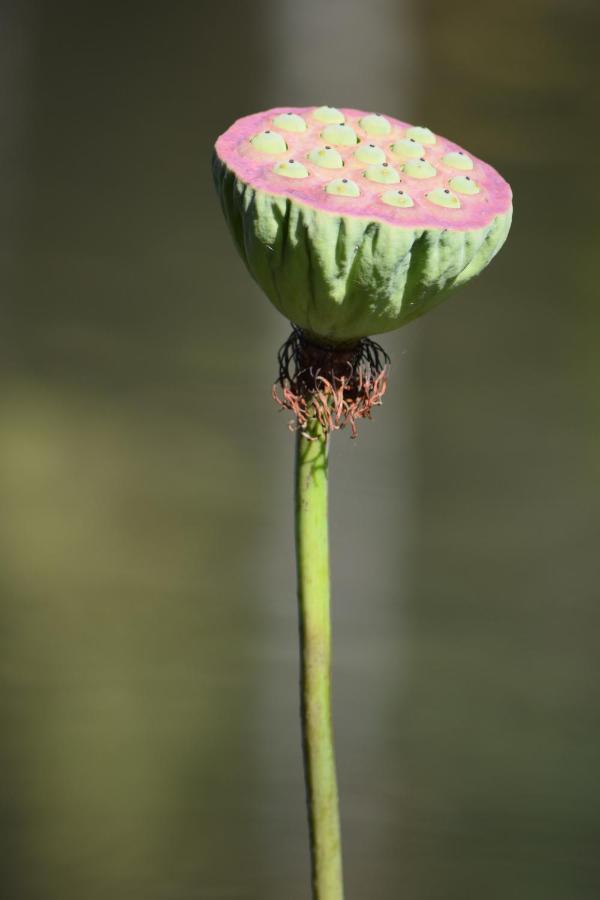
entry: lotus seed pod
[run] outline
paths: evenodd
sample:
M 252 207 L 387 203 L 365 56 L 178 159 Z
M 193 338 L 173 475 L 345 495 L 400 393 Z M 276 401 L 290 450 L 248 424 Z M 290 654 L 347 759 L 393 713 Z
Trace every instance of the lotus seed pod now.
M 425 152 L 424 146 L 414 139 L 403 139 L 392 144 L 391 150 L 394 155 L 404 159 L 417 159 L 423 156 Z
M 423 179 L 427 179 L 435 177 L 437 171 L 433 165 L 428 161 L 423 158 L 422 159 L 410 160 L 403 165 L 402 170 L 404 174 L 412 178 Z
M 257 134 L 250 139 L 252 145 L 258 152 L 269 154 L 278 154 L 286 152 L 287 145 L 283 137 L 279 134 L 268 129 Z
M 313 148 L 308 155 L 309 160 L 316 165 L 324 168 L 333 169 L 342 168 L 344 164 L 343 159 L 340 153 L 330 146 Z
M 369 114 L 369 115 L 362 117 L 359 122 L 360 127 L 370 136 L 385 136 L 391 134 L 391 126 L 389 120 L 380 114 Z
M 304 132 L 306 129 L 306 123 L 302 117 L 292 112 L 282 113 L 273 118 L 272 123 L 274 126 L 283 130 L 293 132 Z
M 330 144 L 342 146 L 349 146 L 357 144 L 357 136 L 353 128 L 346 124 L 333 124 L 328 126 L 322 131 L 321 136 L 323 140 Z
M 328 124 L 340 124 L 344 123 L 345 119 L 344 113 L 334 107 L 326 106 L 322 106 L 313 110 L 312 113 L 313 118 L 320 122 Z
M 385 152 L 379 147 L 374 144 L 361 144 L 354 154 L 354 158 L 360 162 L 371 165 L 386 162 L 386 157 Z
M 434 133 L 428 128 L 420 126 L 416 126 L 408 129 L 406 133 L 406 137 L 414 140 L 426 145 L 432 145 L 436 143 L 436 138 Z
M 393 330 L 425 312 L 447 296 L 449 291 L 480 273 L 504 244 L 512 221 L 512 194 L 509 185 L 492 167 L 439 134 L 428 144 L 421 133 L 421 156 L 416 158 L 399 157 L 387 144 L 375 160 L 357 158 L 360 150 L 374 149 L 367 140 L 356 141 L 356 132 L 370 113 L 347 108 L 337 111 L 345 121 L 324 124 L 320 107 L 274 109 L 241 118 L 216 140 L 213 166 L 214 178 L 229 229 L 250 273 L 276 307 L 287 318 L 319 342 L 345 345 L 367 336 Z M 256 137 L 273 129 L 274 118 L 292 112 L 306 123 L 306 131 L 285 131 L 286 156 L 275 161 L 272 149 L 262 150 Z M 333 148 L 342 159 L 344 178 L 331 178 L 326 167 L 314 161 L 313 151 L 324 146 Z M 400 174 L 401 184 L 386 189 L 366 175 L 374 167 L 384 166 Z M 457 154 L 470 162 L 469 179 L 478 189 L 476 193 L 460 191 L 462 172 L 450 164 Z M 407 135 L 415 126 L 386 116 L 394 135 Z M 335 130 L 336 142 L 321 136 L 331 128 L 349 136 L 347 144 Z
M 456 169 L 469 171 L 473 169 L 473 161 L 463 151 L 454 151 L 444 155 L 442 158 L 442 163 L 447 166 Z

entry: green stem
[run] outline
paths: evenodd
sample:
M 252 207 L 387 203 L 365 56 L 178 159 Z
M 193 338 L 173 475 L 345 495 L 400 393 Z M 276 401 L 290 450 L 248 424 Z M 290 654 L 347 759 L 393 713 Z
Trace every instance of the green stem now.
M 295 507 L 301 666 L 301 715 L 305 776 L 310 835 L 313 900 L 343 900 L 341 845 L 331 712 L 331 644 L 327 496 L 328 449 L 326 435 L 316 419 L 311 419 L 307 430 L 312 440 L 298 432 L 296 448 L 296 492 Z

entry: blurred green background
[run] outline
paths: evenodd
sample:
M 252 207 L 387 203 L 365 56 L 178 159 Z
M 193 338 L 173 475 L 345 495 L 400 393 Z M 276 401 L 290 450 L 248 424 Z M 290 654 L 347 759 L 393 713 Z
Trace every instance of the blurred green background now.
M 0 896 L 5 900 L 307 900 L 308 864 L 298 717 L 296 623 L 291 511 L 293 441 L 270 399 L 276 351 L 289 329 L 246 275 L 224 226 L 210 178 L 211 145 L 236 117 L 275 105 L 332 104 L 378 110 L 434 128 L 495 165 L 514 187 L 516 218 L 507 244 L 489 270 L 429 316 L 381 341 L 393 357 L 392 383 L 384 407 L 354 442 L 338 434 L 332 450 L 335 714 L 349 900 L 596 900 L 600 895 L 600 628 L 598 526 L 600 519 L 600 310 L 597 299 L 600 194 L 592 170 L 600 148 L 597 110 L 599 7 L 595 0 L 452 0 L 376 0 L 129 3 L 24 2 L 1 2 L 0 57 L 0 505 Z

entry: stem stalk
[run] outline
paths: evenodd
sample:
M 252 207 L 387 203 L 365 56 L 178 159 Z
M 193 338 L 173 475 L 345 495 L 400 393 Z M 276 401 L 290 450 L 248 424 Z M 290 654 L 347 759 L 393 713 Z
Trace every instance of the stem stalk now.
M 306 425 L 307 437 L 298 430 L 296 442 L 296 474 L 295 511 L 301 669 L 301 712 L 303 751 L 310 838 L 313 896 L 314 900 L 343 900 L 341 841 L 331 713 L 331 643 L 327 489 L 328 473 L 328 439 L 323 427 L 314 417 Z

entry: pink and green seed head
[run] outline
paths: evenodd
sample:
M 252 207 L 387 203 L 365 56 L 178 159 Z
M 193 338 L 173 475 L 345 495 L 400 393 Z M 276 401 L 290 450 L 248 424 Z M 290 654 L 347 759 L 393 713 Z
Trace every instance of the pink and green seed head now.
M 218 139 L 215 150 L 215 177 L 226 216 L 249 270 L 281 312 L 316 335 L 342 341 L 398 327 L 433 304 L 433 297 L 477 274 L 500 248 L 509 230 L 512 207 L 511 188 L 491 166 L 424 126 L 414 126 L 382 114 L 330 107 L 278 108 L 240 119 Z M 415 284 L 416 254 L 421 280 Z M 283 256 L 277 250 L 282 241 L 286 250 Z

